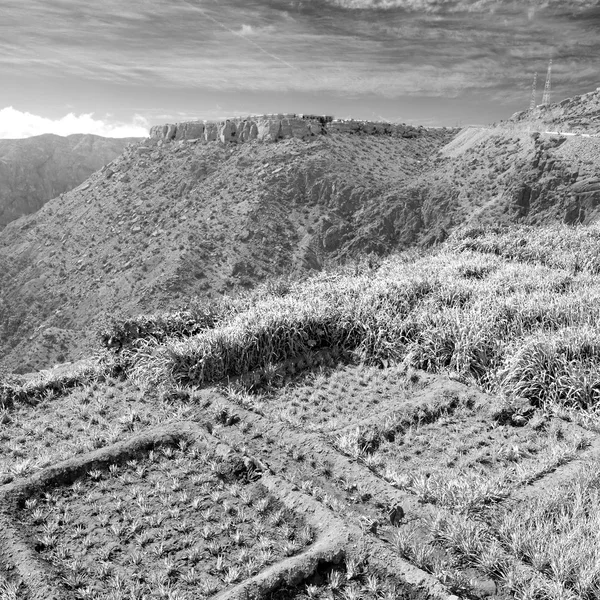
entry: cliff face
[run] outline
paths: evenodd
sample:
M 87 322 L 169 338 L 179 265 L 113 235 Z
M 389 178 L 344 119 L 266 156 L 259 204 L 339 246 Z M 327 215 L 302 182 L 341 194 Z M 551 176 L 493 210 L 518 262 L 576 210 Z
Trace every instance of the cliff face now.
M 218 122 L 207 122 L 197 121 L 155 126 L 150 131 L 150 137 L 164 142 L 193 139 L 202 142 L 219 141 L 223 143 L 242 143 L 255 140 L 269 142 L 293 138 L 305 140 L 330 133 L 359 133 L 377 135 L 391 135 L 412 138 L 426 133 L 424 128 L 401 124 L 351 120 L 335 120 L 329 116 L 300 115 L 292 114 L 281 114 L 279 115 L 266 115 L 243 118 L 236 118 Z
M 0 229 L 18 217 L 35 212 L 49 200 L 76 187 L 98 169 L 118 156 L 128 144 L 138 140 L 135 138 L 117 139 L 81 134 L 64 137 L 49 134 L 17 140 L 0 139 Z

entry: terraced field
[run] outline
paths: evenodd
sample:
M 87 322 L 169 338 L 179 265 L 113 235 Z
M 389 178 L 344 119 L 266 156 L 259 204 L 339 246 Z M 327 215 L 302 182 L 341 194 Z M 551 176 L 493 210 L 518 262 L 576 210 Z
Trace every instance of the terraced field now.
M 504 255 L 489 250 L 505 233 L 473 231 L 452 238 L 444 249 L 422 257 L 398 256 L 373 269 L 362 265 L 213 306 L 210 321 L 191 314 L 140 318 L 139 322 L 115 323 L 105 335 L 106 353 L 86 363 L 31 377 L 7 377 L 0 386 L 0 598 L 34 600 L 161 598 L 375 599 L 528 598 L 600 598 L 600 553 L 598 541 L 600 467 L 598 342 L 593 299 L 600 282 L 593 262 L 574 259 L 592 251 L 593 232 L 567 229 L 528 235 L 528 255 L 514 232 L 502 242 Z

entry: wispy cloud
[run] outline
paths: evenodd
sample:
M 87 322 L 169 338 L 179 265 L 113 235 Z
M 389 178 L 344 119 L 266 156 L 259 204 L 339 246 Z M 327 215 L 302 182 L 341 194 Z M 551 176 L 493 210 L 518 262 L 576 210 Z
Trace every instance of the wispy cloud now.
M 151 103 L 152 95 L 168 96 L 175 116 L 182 94 L 202 96 L 217 93 L 243 97 L 244 92 L 342 97 L 382 98 L 431 97 L 440 99 L 471 95 L 482 102 L 509 103 L 527 99 L 533 71 L 543 71 L 551 55 L 554 59 L 556 97 L 575 94 L 597 85 L 595 58 L 600 52 L 598 0 L 168 0 L 98 0 L 91 2 L 71 0 L 2 0 L 0 7 L 0 81 L 7 82 L 28 78 L 27 86 L 64 87 L 64 95 L 80 96 L 94 87 L 110 101 L 108 88 L 122 90 L 134 106 Z M 4 103 L 24 106 L 15 94 Z
M 18 110 L 11 107 L 0 109 L 0 139 L 17 139 L 49 133 L 65 136 L 76 133 L 87 133 L 107 137 L 146 137 L 148 133 L 148 122 L 143 117 L 136 115 L 131 123 L 114 122 L 109 116 L 103 119 L 95 118 L 93 114 L 83 114 L 77 115 L 70 113 L 59 119 L 51 119 Z
M 384 10 L 401 9 L 413 12 L 452 13 L 479 12 L 493 12 L 504 9 L 520 7 L 533 16 L 538 9 L 543 10 L 549 8 L 576 11 L 580 11 L 599 6 L 596 0 L 325 0 L 330 4 L 346 9 L 365 10 Z

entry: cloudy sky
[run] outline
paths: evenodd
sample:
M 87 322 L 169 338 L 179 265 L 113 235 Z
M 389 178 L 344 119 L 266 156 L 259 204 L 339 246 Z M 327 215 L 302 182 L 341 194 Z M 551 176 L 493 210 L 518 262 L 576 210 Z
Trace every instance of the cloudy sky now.
M 158 123 L 274 112 L 299 112 L 437 125 L 483 124 L 502 119 L 528 106 L 534 71 L 538 72 L 538 99 L 540 103 L 549 58 L 553 57 L 553 99 L 558 100 L 594 89 L 600 85 L 600 0 L 275 0 L 0 0 L 0 138 L 21 137 L 47 132 L 66 134 L 84 131 L 112 136 L 143 135 L 147 127 Z

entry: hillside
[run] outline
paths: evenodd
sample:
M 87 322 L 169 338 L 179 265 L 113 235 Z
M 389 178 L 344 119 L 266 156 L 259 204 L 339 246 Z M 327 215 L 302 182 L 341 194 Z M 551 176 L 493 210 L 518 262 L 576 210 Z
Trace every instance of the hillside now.
M 49 203 L 36 214 L 11 223 L 0 235 L 0 367 L 25 372 L 89 354 L 96 325 L 115 313 L 128 315 L 187 304 L 248 289 L 273 276 L 298 276 L 366 254 L 385 255 L 411 246 L 428 247 L 444 241 L 458 226 L 590 224 L 597 220 L 600 200 L 600 137 L 596 137 L 598 91 L 519 115 L 491 127 L 452 130 L 336 120 L 308 115 L 268 115 L 213 123 L 191 122 L 154 127 L 149 138 L 131 147 L 73 191 Z M 577 129 L 584 122 L 592 134 L 582 133 Z M 564 131 L 568 123 L 575 131 Z
M 23 215 L 34 213 L 47 201 L 74 188 L 96 171 L 119 155 L 127 144 L 137 141 L 137 138 L 108 138 L 87 134 L 77 134 L 64 137 L 51 134 L 47 134 L 23 139 L 0 139 L 0 229 L 13 220 Z
M 600 112 L 600 87 L 594 91 L 566 99 L 558 103 L 547 105 L 540 105 L 532 110 L 517 113 L 511 117 L 510 122 L 522 125 L 526 124 L 539 131 L 552 131 L 564 133 L 571 133 L 593 135 L 600 133 L 600 123 L 598 119 Z
M 98 358 L 31 376 L 0 378 L 0 593 L 8 600 L 65 600 L 155 596 L 185 600 L 258 598 L 268 600 L 438 600 L 599 599 L 600 551 L 597 540 L 600 441 L 599 226 L 461 228 L 433 251 L 407 251 L 370 266 L 366 261 L 275 286 L 260 286 L 246 296 L 213 301 L 193 310 L 117 319 L 104 330 L 104 351 Z
M 600 163 L 600 138 L 595 136 L 600 129 L 600 92 L 596 91 L 551 105 L 514 115 L 510 120 L 485 128 L 468 127 L 443 149 L 430 170 L 415 179 L 409 192 L 422 207 L 424 221 L 427 228 L 440 227 L 450 230 L 458 224 L 485 225 L 511 224 L 590 223 L 597 220 L 600 197 L 600 179 L 597 174 Z
M 39 212 L 9 224 L 0 234 L 0 365 L 25 372 L 76 357 L 90 350 L 93 328 L 105 314 L 131 314 L 186 303 L 194 296 L 205 298 L 252 286 L 269 276 L 304 272 L 366 252 L 384 253 L 415 241 L 418 230 L 403 194 L 408 181 L 427 167 L 427 160 L 457 133 L 453 130 L 429 130 L 407 127 L 400 132 L 375 134 L 362 131 L 333 131 L 305 139 L 290 137 L 275 142 L 252 140 L 243 143 L 201 142 L 197 138 L 168 141 L 154 137 L 127 148 L 120 156 L 77 188 L 46 204 Z

